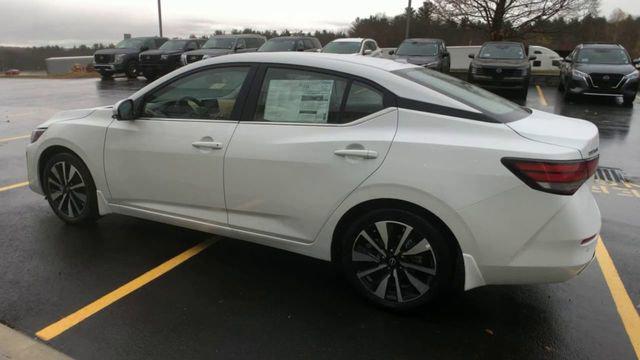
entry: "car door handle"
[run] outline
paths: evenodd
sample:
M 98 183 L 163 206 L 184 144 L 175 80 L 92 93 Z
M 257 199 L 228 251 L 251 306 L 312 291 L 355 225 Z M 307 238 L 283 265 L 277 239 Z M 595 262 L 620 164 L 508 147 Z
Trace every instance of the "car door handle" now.
M 366 159 L 374 159 L 378 157 L 378 153 L 376 151 L 363 149 L 340 149 L 342 150 L 338 150 L 334 151 L 334 154 L 339 156 L 348 157 L 360 157 Z
M 192 143 L 192 146 L 199 149 L 222 149 L 222 143 L 218 142 L 208 141 L 197 141 Z

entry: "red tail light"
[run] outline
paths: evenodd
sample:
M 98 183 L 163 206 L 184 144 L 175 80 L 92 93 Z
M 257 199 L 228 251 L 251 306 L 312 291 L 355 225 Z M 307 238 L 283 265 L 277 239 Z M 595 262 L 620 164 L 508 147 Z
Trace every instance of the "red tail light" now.
M 503 158 L 502 163 L 514 174 L 533 189 L 556 194 L 567 195 L 572 195 L 579 189 L 581 185 L 595 173 L 598 163 L 598 157 L 585 160 L 559 161 L 510 158 Z

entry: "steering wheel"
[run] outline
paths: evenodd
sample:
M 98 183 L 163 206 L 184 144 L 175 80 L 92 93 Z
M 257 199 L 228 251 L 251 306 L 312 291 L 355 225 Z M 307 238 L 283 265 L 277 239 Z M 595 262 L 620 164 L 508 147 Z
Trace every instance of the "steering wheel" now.
M 204 106 L 204 104 L 202 101 L 191 96 L 184 96 L 175 103 L 178 104 L 182 104 L 186 105 L 192 110 L 194 114 L 200 114 L 201 110 Z

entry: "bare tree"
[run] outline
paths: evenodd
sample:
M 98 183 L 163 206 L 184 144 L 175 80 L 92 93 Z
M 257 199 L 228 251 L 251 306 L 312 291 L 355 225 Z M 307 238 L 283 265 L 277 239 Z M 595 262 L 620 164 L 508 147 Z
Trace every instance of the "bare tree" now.
M 576 16 L 581 15 L 589 11 L 597 0 L 433 0 L 435 12 L 440 17 L 458 22 L 468 20 L 486 24 L 491 40 L 500 40 L 511 35 L 516 35 L 535 30 L 538 23 L 546 21 L 556 16 Z

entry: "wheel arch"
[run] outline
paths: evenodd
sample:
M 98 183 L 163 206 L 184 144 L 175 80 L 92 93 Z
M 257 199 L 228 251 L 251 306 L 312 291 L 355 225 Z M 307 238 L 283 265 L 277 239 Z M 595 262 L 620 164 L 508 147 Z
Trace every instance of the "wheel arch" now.
M 464 287 L 465 277 L 464 262 L 462 250 L 459 241 L 450 227 L 439 217 L 429 210 L 424 207 L 409 201 L 405 200 L 390 198 L 378 198 L 364 201 L 353 206 L 341 216 L 333 230 L 331 238 L 331 246 L 330 250 L 332 262 L 336 263 L 341 255 L 340 236 L 347 228 L 352 221 L 372 210 L 384 208 L 401 209 L 406 210 L 425 218 L 437 227 L 443 233 L 447 240 L 447 243 L 454 257 L 453 272 L 453 280 L 451 284 L 451 290 L 458 291 L 462 291 Z
M 61 145 L 51 145 L 43 150 L 38 158 L 38 162 L 37 167 L 39 183 L 44 191 L 43 176 L 44 167 L 50 158 L 57 154 L 62 153 L 69 153 L 77 157 L 82 161 L 85 166 L 88 170 L 93 180 L 95 178 L 94 174 L 91 174 L 91 170 L 84 159 L 79 154 L 68 147 Z

